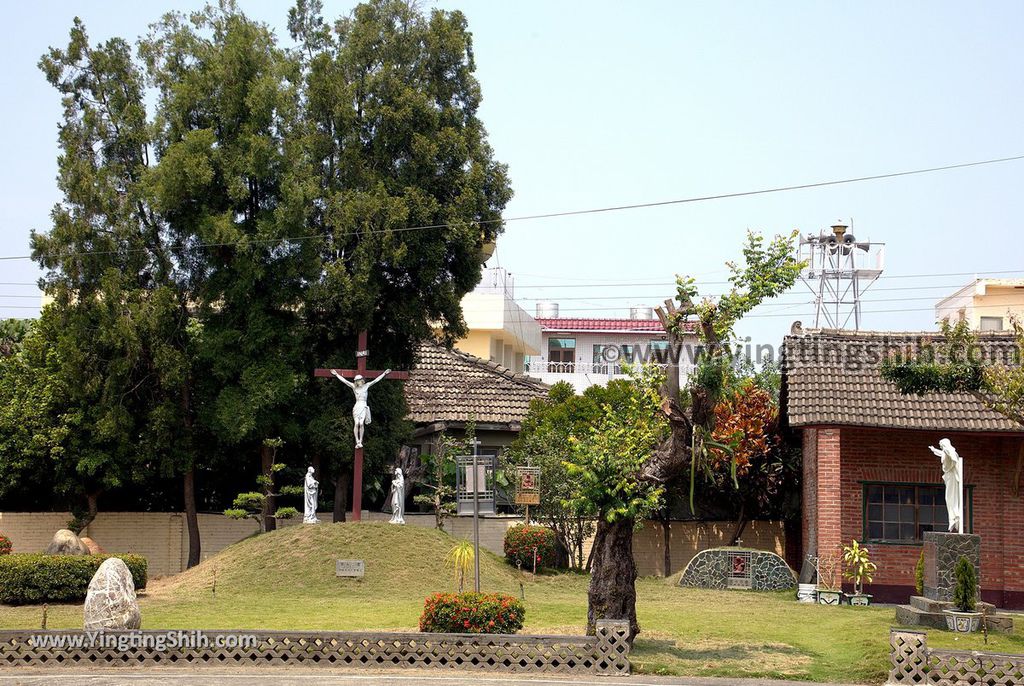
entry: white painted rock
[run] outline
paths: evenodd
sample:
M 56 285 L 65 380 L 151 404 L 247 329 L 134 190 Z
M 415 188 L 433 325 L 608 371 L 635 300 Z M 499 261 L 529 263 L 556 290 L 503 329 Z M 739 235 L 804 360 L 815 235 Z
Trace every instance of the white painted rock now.
M 44 552 L 51 555 L 86 555 L 90 554 L 89 549 L 74 532 L 68 529 L 61 529 L 56 532 Z
M 103 562 L 90 582 L 84 608 L 84 630 L 118 630 L 139 629 L 141 625 L 141 618 L 137 601 L 133 579 L 127 566 L 120 558 L 109 558 Z

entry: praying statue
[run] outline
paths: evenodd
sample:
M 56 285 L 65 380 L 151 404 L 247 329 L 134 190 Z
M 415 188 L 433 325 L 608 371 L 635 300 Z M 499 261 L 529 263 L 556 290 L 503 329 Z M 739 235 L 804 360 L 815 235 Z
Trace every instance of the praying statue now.
M 395 468 L 392 484 L 392 497 L 391 501 L 392 509 L 392 517 L 389 523 L 405 525 L 404 514 L 405 489 L 403 472 L 401 468 Z
M 368 391 L 370 387 L 387 377 L 391 370 L 387 369 L 384 373 L 367 382 L 360 374 L 356 374 L 351 382 L 345 378 L 335 370 L 331 370 L 332 374 L 352 390 L 355 397 L 355 402 L 352 412 L 354 423 L 353 429 L 356 448 L 363 448 L 364 425 L 371 423 L 372 417 L 368 402 Z
M 945 497 L 949 523 L 948 531 L 964 534 L 963 499 L 963 461 L 951 443 L 949 439 L 944 438 L 939 441 L 939 449 L 929 445 L 929 448 L 941 461 L 945 486 Z
M 307 471 L 304 483 L 304 514 L 303 523 L 316 524 L 320 521 L 316 516 L 319 482 L 313 477 L 314 467 L 310 466 Z

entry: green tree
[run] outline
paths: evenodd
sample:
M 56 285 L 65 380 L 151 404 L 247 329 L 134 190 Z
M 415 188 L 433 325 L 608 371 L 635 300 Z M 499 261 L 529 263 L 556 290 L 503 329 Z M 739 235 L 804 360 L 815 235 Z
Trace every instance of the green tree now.
M 636 525 L 660 507 L 664 486 L 645 478 L 643 471 L 652 453 L 668 434 L 670 425 L 659 410 L 661 398 L 659 391 L 665 377 L 653 368 L 646 368 L 635 375 L 632 391 L 623 407 L 617 409 L 608 404 L 603 405 L 603 415 L 586 437 L 569 439 L 574 452 L 566 465 L 572 489 L 569 504 L 582 512 L 594 512 L 598 517 L 593 545 L 592 575 L 588 599 L 588 632 L 593 632 L 597 620 L 610 617 L 628 619 L 634 636 L 639 629 L 635 609 L 636 600 L 635 581 L 637 573 L 632 551 L 633 533 Z M 601 581 L 612 577 L 629 581 L 610 595 L 601 585 Z
M 350 15 L 326 24 L 319 0 L 299 0 L 289 14 L 288 29 L 300 48 L 294 56 L 301 74 L 300 123 L 295 141 L 306 163 L 300 182 L 310 195 L 303 233 L 312 236 L 319 263 L 304 295 L 307 366 L 354 367 L 357 332 L 367 329 L 374 368 L 409 368 L 417 342 L 436 336 L 449 344 L 466 333 L 460 299 L 479 282 L 481 247 L 502 232 L 501 211 L 512 196 L 505 166 L 495 161 L 478 113 L 482 90 L 476 78 L 471 36 L 463 13 L 434 10 L 424 15 L 413 2 L 376 0 L 358 5 Z M 345 388 L 321 381 L 323 402 L 311 408 L 308 426 L 317 427 L 326 464 L 334 471 L 336 487 L 346 483 L 352 468 L 349 440 L 332 442 L 318 429 L 330 425 L 338 414 L 347 417 L 353 400 Z M 387 427 L 404 432 L 405 408 L 396 384 L 385 383 L 375 388 L 374 429 L 380 437 Z M 397 445 L 378 464 L 380 468 L 397 454 Z M 367 464 L 371 463 L 375 440 L 367 443 Z
M 8 319 L 0 321 L 0 356 L 8 356 L 13 354 L 20 350 L 22 341 L 28 333 L 31 328 L 32 320 L 24 319 Z
M 268 439 L 282 438 L 287 444 L 299 443 L 301 427 L 293 411 L 310 370 L 303 367 L 302 307 L 304 284 L 317 270 L 316 251 L 311 242 L 291 239 L 302 234 L 311 198 L 305 179 L 304 159 L 290 142 L 299 126 L 297 70 L 268 28 L 249 19 L 230 3 L 187 16 L 172 13 L 164 17 L 140 47 L 149 77 L 159 92 L 155 145 L 161 159 L 150 180 L 154 200 L 174 233 L 183 260 L 202 267 L 193 274 L 195 314 L 203 326 L 196 356 L 201 381 L 195 389 L 200 423 L 226 445 L 252 451 L 259 460 L 262 476 L 269 477 L 274 461 Z M 263 527 L 273 530 L 274 495 L 267 497 Z
M 568 383 L 560 382 L 552 387 L 547 397 L 533 400 L 519 434 L 506 453 L 505 462 L 509 469 L 529 465 L 540 468 L 540 505 L 531 509 L 531 514 L 554 531 L 561 547 L 567 552 L 570 566 L 577 569 L 585 569 L 584 545 L 594 532 L 595 510 L 584 502 L 572 500 L 573 486 L 567 467 L 573 456 L 572 439 L 581 439 L 589 435 L 591 428 L 604 417 L 606 405 L 616 412 L 626 408 L 633 393 L 632 384 L 625 380 L 614 380 L 604 386 L 591 386 L 578 395 Z
M 83 443 L 62 453 L 70 474 L 93 475 L 104 489 L 168 473 L 180 476 L 190 538 L 189 564 L 200 560 L 196 475 L 204 470 L 235 470 L 244 456 L 259 454 L 261 473 L 302 456 L 335 470 L 337 494 L 351 465 L 351 445 L 327 434 L 348 418 L 352 394 L 310 377 L 313 366 L 353 366 L 357 332 L 369 330 L 374 366 L 410 366 L 416 344 L 438 328 L 447 342 L 465 332 L 459 301 L 478 282 L 481 246 L 502 231 L 501 212 L 511 193 L 503 165 L 495 162 L 477 113 L 480 100 L 469 31 L 461 13 L 433 11 L 428 16 L 405 2 L 379 0 L 362 5 L 328 29 L 317 2 L 297 2 L 288 24 L 301 49 L 286 52 L 267 27 L 249 19 L 229 0 L 190 15 L 168 14 L 138 44 L 138 60 L 121 37 L 91 46 L 81 21 L 75 20 L 66 49 L 50 49 L 39 65 L 63 98 L 58 185 L 63 194 L 48 232 L 32 234 L 33 255 L 45 270 L 44 288 L 54 299 L 38 349 L 3 386 L 21 400 L 11 405 L 40 429 L 28 437 L 42 446 Z M 383 491 L 381 474 L 409 430 L 401 390 L 396 383 L 376 388 L 374 431 L 380 432 L 367 449 L 368 488 Z M 23 469 L 23 457 L 4 453 L 0 472 Z M 267 440 L 284 439 L 280 463 L 268 454 Z M 95 430 L 79 431 L 70 421 L 93 422 Z M 27 435 L 14 431 L 12 445 Z M 36 412 L 29 400 L 44 400 Z
M 657 311 L 673 345 L 681 345 L 683 334 L 694 326 L 704 350 L 681 395 L 679 386 L 678 361 L 669 364 L 658 407 L 653 410 L 648 392 L 642 395 L 646 402 L 636 407 L 636 411 L 651 411 L 669 420 L 665 437 L 641 458 L 639 454 L 650 434 L 616 424 L 614 417 L 607 417 L 593 447 L 602 458 L 601 480 L 585 483 L 582 493 L 600 508 L 588 598 L 588 631 L 593 632 L 596 620 L 605 618 L 629 620 L 631 638 L 638 632 L 635 597 L 636 570 L 632 555 L 632 532 L 639 515 L 646 515 L 658 500 L 657 495 L 664 485 L 690 468 L 691 474 L 706 468 L 714 459 L 712 449 L 729 447 L 713 441 L 714 409 L 728 390 L 734 362 L 729 350 L 735 324 L 756 306 L 793 286 L 802 266 L 793 256 L 792 242 L 795 235 L 776 237 L 766 245 L 762 236 L 750 233 L 743 248 L 744 263 L 726 263 L 731 272 L 729 291 L 719 298 L 698 300 L 698 292 L 693 278 L 678 278 L 676 299 Z M 652 426 L 653 419 L 647 419 L 641 426 Z

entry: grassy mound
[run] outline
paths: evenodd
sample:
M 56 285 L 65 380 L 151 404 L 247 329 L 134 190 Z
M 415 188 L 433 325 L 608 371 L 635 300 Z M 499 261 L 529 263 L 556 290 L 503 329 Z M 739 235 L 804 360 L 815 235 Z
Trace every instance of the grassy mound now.
M 456 590 L 452 569 L 443 561 L 456 540 L 442 531 L 411 526 L 397 526 L 384 523 L 349 523 L 291 526 L 240 541 L 192 569 L 152 585 L 151 594 L 155 596 L 193 597 L 212 593 L 215 587 L 217 595 L 231 595 L 259 589 L 264 592 L 308 595 L 339 594 L 384 598 L 397 596 L 422 598 L 431 592 Z M 517 573 L 494 554 L 481 550 L 481 579 L 489 591 L 518 592 Z M 365 576 L 361 579 L 335 577 L 336 559 L 360 559 L 365 561 Z M 473 584 L 470 576 L 466 586 Z

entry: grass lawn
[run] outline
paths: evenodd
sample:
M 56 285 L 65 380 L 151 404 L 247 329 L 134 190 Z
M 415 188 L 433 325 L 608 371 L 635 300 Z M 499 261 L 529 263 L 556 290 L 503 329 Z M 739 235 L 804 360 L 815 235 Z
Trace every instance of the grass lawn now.
M 454 539 L 439 531 L 382 524 L 296 526 L 242 541 L 194 569 L 171 578 L 152 581 L 140 601 L 144 628 L 363 630 L 367 629 L 415 630 L 425 597 L 431 592 L 455 590 L 452 575 L 442 561 Z M 894 621 L 893 608 L 828 607 L 795 603 L 791 594 L 683 589 L 664 579 L 645 578 L 638 581 L 638 610 L 642 631 L 631 656 L 635 671 L 657 674 L 781 678 L 870 683 L 884 682 L 888 664 L 888 632 Z M 527 613 L 524 632 L 579 634 L 585 622 L 587 577 L 572 574 L 522 575 L 489 553 L 480 559 L 483 590 L 525 594 Z M 1019 628 L 1014 635 L 992 634 L 986 647 L 980 635 L 958 640 L 946 631 L 929 631 L 929 645 L 1024 654 L 1024 633 Z M 42 608 L 0 606 L 0 628 L 31 628 L 40 626 Z M 47 621 L 50 628 L 81 628 L 80 605 L 50 606 Z M 334 560 L 339 558 L 365 559 L 367 576 L 361 580 L 334 577 Z

